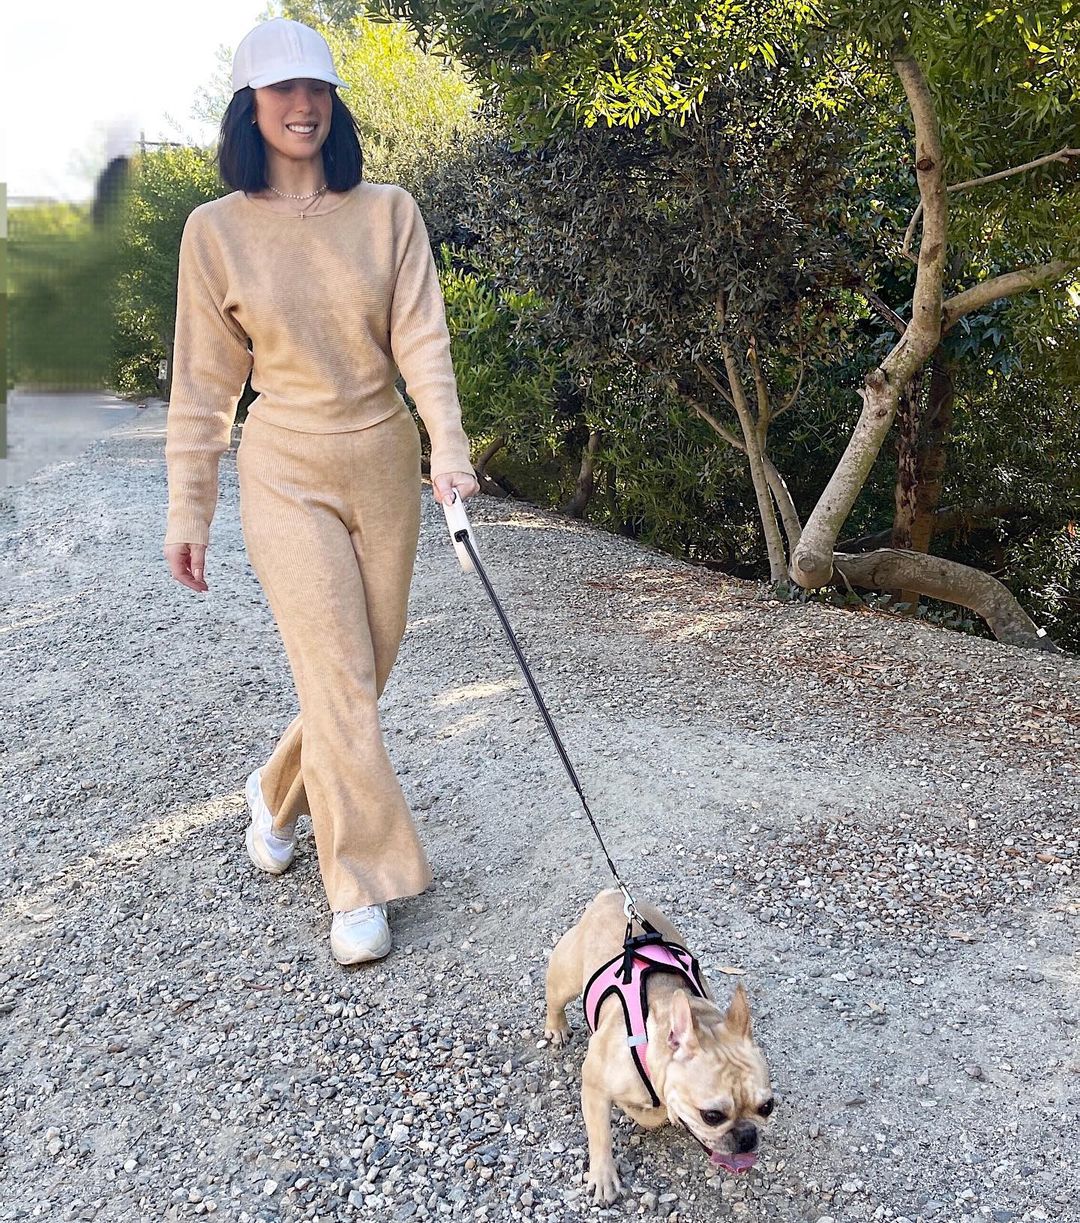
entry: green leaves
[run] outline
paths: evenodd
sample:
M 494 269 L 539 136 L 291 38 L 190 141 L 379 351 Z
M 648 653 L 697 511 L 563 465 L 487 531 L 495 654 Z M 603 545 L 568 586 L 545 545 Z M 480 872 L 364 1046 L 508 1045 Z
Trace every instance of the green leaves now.
M 546 341 L 542 328 L 543 309 L 537 294 L 496 287 L 475 272 L 456 267 L 448 247 L 440 251 L 440 275 L 451 338 L 453 360 L 466 431 L 475 443 L 503 435 L 522 458 L 531 459 L 556 449 L 565 430 L 557 421 L 557 380 L 567 372 Z
M 741 4 L 734 0 L 673 0 L 661 7 L 624 0 L 538 0 L 528 5 L 506 3 L 478 5 L 464 0 L 372 0 L 366 10 L 409 22 L 424 43 L 439 46 L 470 66 L 480 86 L 497 94 L 508 116 L 532 139 L 543 139 L 565 122 L 590 127 L 600 123 L 633 128 L 649 117 L 685 118 L 703 95 L 712 76 L 736 65 L 777 64 L 779 47 L 790 45 L 793 31 L 809 18 L 810 5 L 789 3 Z

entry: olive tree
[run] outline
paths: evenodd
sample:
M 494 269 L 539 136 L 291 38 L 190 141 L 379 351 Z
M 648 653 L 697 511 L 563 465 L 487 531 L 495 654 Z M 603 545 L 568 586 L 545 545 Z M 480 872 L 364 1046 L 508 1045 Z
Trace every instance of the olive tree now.
M 782 74 L 753 81 L 744 74 L 709 92 L 692 124 L 650 119 L 630 129 L 578 129 L 517 150 L 508 140 L 490 147 L 477 179 L 486 185 L 482 208 L 489 256 L 522 285 L 534 285 L 547 303 L 556 341 L 577 369 L 602 391 L 625 363 L 650 377 L 655 393 L 667 394 L 708 425 L 718 442 L 738 449 L 746 459 L 774 581 L 785 580 L 788 548 L 798 541 L 798 520 L 782 477 L 768 456 L 769 427 L 797 404 L 810 349 L 827 343 L 831 314 L 820 308 L 849 272 L 825 221 L 832 187 L 842 171 L 843 145 L 804 107 L 792 102 Z M 588 463 L 601 445 L 603 429 L 594 415 L 582 461 Z

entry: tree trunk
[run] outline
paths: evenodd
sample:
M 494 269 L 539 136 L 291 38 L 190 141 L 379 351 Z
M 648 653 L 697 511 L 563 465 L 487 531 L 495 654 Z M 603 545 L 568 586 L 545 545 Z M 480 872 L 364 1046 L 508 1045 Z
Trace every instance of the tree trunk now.
M 939 350 L 935 355 L 931 370 L 926 418 L 918 455 L 918 478 L 915 513 L 911 528 L 911 549 L 918 552 L 929 552 L 938 519 L 938 510 L 943 490 L 947 440 L 951 429 L 954 394 L 954 366 L 945 359 Z
M 474 469 L 480 478 L 486 476 L 486 467 L 496 453 L 506 445 L 506 438 L 502 435 L 498 435 L 486 446 L 478 457 Z
M 490 442 L 483 450 L 479 456 L 474 468 L 481 491 L 487 495 L 499 498 L 505 498 L 518 495 L 516 491 L 505 478 L 497 480 L 490 476 L 486 470 L 487 466 L 498 451 L 506 445 L 506 438 L 500 434 Z
M 785 480 L 763 448 L 761 454 L 762 467 L 767 485 L 781 517 L 787 541 L 789 554 L 793 553 L 800 540 L 802 529 L 801 522 Z M 678 395 L 724 440 L 740 453 L 747 455 L 747 446 L 710 411 L 694 397 L 686 394 L 673 380 L 667 385 Z
M 775 583 L 785 581 L 787 577 L 787 556 L 779 528 L 761 451 L 755 429 L 743 427 L 752 482 L 765 538 L 770 568 L 770 580 Z
M 894 497 L 894 517 L 891 545 L 898 549 L 909 549 L 911 545 L 911 533 L 915 515 L 919 475 L 918 470 L 921 404 L 921 379 L 917 373 L 912 378 L 908 388 L 900 397 L 897 415 L 898 434 L 897 445 L 897 473 Z
M 761 454 L 762 466 L 768 488 L 780 513 L 787 539 L 789 555 L 798 546 L 802 530 L 801 522 L 785 480 L 762 446 Z M 667 384 L 672 391 L 681 398 L 713 429 L 715 433 L 740 453 L 747 455 L 747 446 L 706 407 L 695 397 L 684 392 L 672 379 Z
M 777 520 L 763 458 L 763 441 L 752 414 L 735 356 L 730 344 L 725 340 L 720 343 L 734 408 L 740 425 L 761 523 L 766 543 L 770 570 L 770 580 L 774 583 L 783 582 L 787 576 L 787 557 Z
M 1034 623 L 1006 587 L 990 575 L 979 570 L 940 558 L 905 550 L 882 549 L 864 554 L 835 554 L 835 569 L 851 584 L 862 588 L 887 591 L 905 589 L 971 609 L 986 621 L 997 640 L 1006 644 L 1058 653 L 1059 649 Z
M 928 402 L 924 420 L 917 409 L 912 411 L 912 437 L 902 437 L 897 486 L 897 506 L 891 542 L 893 547 L 928 553 L 933 535 L 936 511 L 941 497 L 945 459 L 944 441 L 950 424 L 953 393 L 951 367 L 945 363 L 939 346 L 932 360 Z M 898 600 L 914 610 L 919 604 L 919 593 L 913 590 L 899 591 Z M 912 381 L 912 399 L 917 403 L 922 379 L 918 374 Z
M 933 536 L 934 518 L 942 498 L 942 486 L 945 468 L 945 443 L 952 420 L 953 392 L 953 372 L 938 349 L 934 354 L 930 374 L 930 400 L 926 406 L 926 416 L 919 422 L 915 448 L 915 483 L 910 500 L 905 505 L 905 513 L 903 539 L 898 538 L 897 523 L 893 524 L 893 547 L 928 553 Z M 900 603 L 906 603 L 913 610 L 919 606 L 919 591 L 900 591 Z
M 868 373 L 861 391 L 864 406 L 848 446 L 806 524 L 791 565 L 791 579 L 809 590 L 825 585 L 832 576 L 834 547 L 844 524 L 869 475 L 892 422 L 900 396 L 940 342 L 942 319 L 942 290 L 947 244 L 947 207 L 942 144 L 932 96 L 920 66 L 911 54 L 900 48 L 892 62 L 905 92 L 915 124 L 915 166 L 923 211 L 923 234 L 919 254 L 911 320 L 898 342 L 877 368 Z
M 899 392 L 884 366 L 871 371 L 861 391 L 864 407 L 845 451 L 805 525 L 800 543 L 791 565 L 791 579 L 807 589 L 815 589 L 827 584 L 832 578 L 835 541 L 868 477 L 892 422 L 898 404 Z
M 802 529 L 801 522 L 786 482 L 781 474 L 767 454 L 762 454 L 763 464 L 769 488 L 780 513 L 788 545 L 788 553 L 792 554 L 800 542 Z
M 563 512 L 573 518 L 583 519 L 595 487 L 594 479 L 595 459 L 600 440 L 600 431 L 592 430 L 589 435 L 587 444 L 582 453 L 580 468 L 574 493 L 563 508 Z

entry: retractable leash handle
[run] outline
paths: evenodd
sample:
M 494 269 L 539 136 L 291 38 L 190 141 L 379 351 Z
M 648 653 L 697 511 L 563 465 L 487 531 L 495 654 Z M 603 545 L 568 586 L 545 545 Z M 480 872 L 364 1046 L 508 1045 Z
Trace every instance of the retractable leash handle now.
M 451 501 L 443 501 L 442 506 L 448 528 L 460 566 L 464 572 L 474 572 L 475 568 L 471 557 L 461 537 L 463 531 L 467 537 L 475 554 L 477 550 L 475 538 L 464 507 L 464 503 L 456 489 L 452 489 Z

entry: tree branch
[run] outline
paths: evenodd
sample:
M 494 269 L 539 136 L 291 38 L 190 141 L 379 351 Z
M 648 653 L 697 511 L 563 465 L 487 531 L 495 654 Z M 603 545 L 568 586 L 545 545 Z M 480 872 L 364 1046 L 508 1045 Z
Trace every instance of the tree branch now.
M 724 440 L 737 450 L 745 455 L 746 451 L 744 444 L 734 433 L 725 426 L 695 398 L 680 392 L 681 396 L 706 423 Z
M 960 192 L 1030 170 L 1051 162 L 1058 161 L 1065 162 L 1072 158 L 1080 157 L 1080 149 L 1063 148 L 1054 153 L 1048 154 L 1027 163 L 975 179 L 969 180 L 948 186 L 947 191 L 952 192 Z
M 1040 288 L 1052 283 L 1077 267 L 1076 261 L 1060 259 L 1037 267 L 1009 272 L 975 285 L 945 300 L 942 309 L 942 334 L 947 333 L 962 317 L 997 300 Z
M 810 590 L 829 582 L 836 539 L 870 473 L 894 418 L 899 398 L 913 376 L 940 343 L 942 288 L 947 249 L 947 198 L 945 190 L 942 142 L 931 90 L 915 56 L 901 47 L 891 60 L 910 107 L 915 129 L 915 168 L 925 219 L 913 297 L 911 320 L 886 358 L 866 376 L 860 392 L 864 405 L 846 448 L 809 517 L 789 570 L 793 581 Z
M 800 519 L 785 480 L 768 455 L 763 455 L 762 458 L 769 487 L 778 508 L 788 542 L 789 554 L 793 553 L 801 539 L 802 527 Z
M 985 572 L 938 557 L 897 549 L 881 549 L 856 555 L 840 553 L 834 555 L 835 568 L 849 583 L 866 588 L 886 591 L 904 589 L 969 608 L 986 621 L 997 640 L 1006 644 L 1056 653 L 1062 652 L 1029 617 L 1007 587 Z
M 735 403 L 733 395 L 719 380 L 710 368 L 700 361 L 695 361 L 695 368 L 703 379 L 734 409 Z
M 903 335 L 908 323 L 875 293 L 867 287 L 863 286 L 858 290 L 870 306 L 901 335 Z
M 799 355 L 799 367 L 795 387 L 780 406 L 772 414 L 773 421 L 792 407 L 797 401 L 803 381 L 806 367 L 805 350 L 800 344 Z
M 487 466 L 496 453 L 507 444 L 507 438 L 503 435 L 498 435 L 483 449 L 474 466 L 476 473 L 481 476 L 485 475 Z
M 763 444 L 770 420 L 770 397 L 757 352 L 755 336 L 751 336 L 747 355 L 753 377 L 758 410 L 758 418 L 757 427 Z
M 801 522 L 785 480 L 768 455 L 762 454 L 762 462 L 769 489 L 780 513 L 788 543 L 789 553 L 794 551 L 800 541 L 802 529 Z M 702 419 L 724 440 L 742 454 L 747 455 L 746 446 L 736 435 L 720 422 L 694 398 L 684 395 L 685 400 Z
M 919 64 L 910 53 L 900 53 L 893 58 L 893 65 L 903 87 L 915 125 L 915 166 L 924 216 L 923 236 L 918 259 L 919 269 L 913 295 L 911 324 L 904 331 L 915 330 L 929 354 L 940 340 L 941 285 L 944 268 L 947 238 L 947 195 L 944 180 L 944 153 L 932 93 Z M 909 370 L 898 379 L 901 387 L 923 360 L 915 358 Z M 899 355 L 895 348 L 889 358 Z M 906 333 L 900 345 L 909 338 Z
M 1063 148 L 1054 153 L 1048 154 L 1027 163 L 975 179 L 947 186 L 946 190 L 952 194 L 968 190 L 1018 174 L 1052 162 L 1067 162 L 1070 158 L 1080 157 L 1080 149 Z M 902 248 L 902 255 L 911 259 L 910 247 L 917 223 L 922 214 L 923 207 L 920 201 L 906 230 Z

